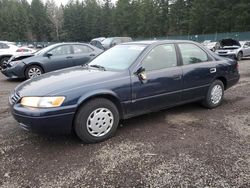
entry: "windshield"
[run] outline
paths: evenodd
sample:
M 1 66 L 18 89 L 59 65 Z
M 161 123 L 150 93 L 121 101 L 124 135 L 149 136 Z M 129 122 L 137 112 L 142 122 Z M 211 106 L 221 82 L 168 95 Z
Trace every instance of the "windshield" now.
M 35 55 L 39 55 L 44 53 L 55 47 L 57 45 L 53 45 L 46 47 L 34 53 Z
M 114 38 L 109 38 L 105 39 L 103 42 L 102 40 L 102 44 L 106 44 L 106 45 L 111 43 Z
M 89 63 L 89 67 L 90 66 L 96 65 L 104 67 L 105 69 L 118 70 L 124 70 L 128 68 L 136 59 L 144 49 L 145 49 L 146 45 L 118 45 L 105 52 L 97 57 Z

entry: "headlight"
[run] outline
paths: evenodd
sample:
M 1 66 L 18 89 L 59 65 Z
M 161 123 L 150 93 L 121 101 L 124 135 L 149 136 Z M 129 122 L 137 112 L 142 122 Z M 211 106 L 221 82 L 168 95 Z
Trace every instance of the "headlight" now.
M 22 62 L 20 61 L 11 61 L 9 64 L 12 66 L 14 66 Z
M 57 107 L 61 106 L 65 99 L 65 97 L 59 96 L 55 97 L 23 97 L 21 100 L 21 105 L 29 107 L 35 107 L 40 108 L 38 107 L 45 108 L 50 108 Z

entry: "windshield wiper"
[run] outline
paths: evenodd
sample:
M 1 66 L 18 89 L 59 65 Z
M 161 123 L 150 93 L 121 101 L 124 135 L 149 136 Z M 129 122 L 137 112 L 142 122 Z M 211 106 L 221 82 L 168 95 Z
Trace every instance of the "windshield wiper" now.
M 92 67 L 100 69 L 104 71 L 106 71 L 105 67 L 102 67 L 104 66 L 93 64 L 95 65 L 90 65 L 90 67 Z

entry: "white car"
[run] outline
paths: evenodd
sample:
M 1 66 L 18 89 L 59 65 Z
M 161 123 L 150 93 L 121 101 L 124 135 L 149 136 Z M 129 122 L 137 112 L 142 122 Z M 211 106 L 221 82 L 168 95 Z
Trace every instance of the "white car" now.
M 210 40 L 205 40 L 202 44 L 207 48 L 210 50 L 214 52 L 215 51 L 218 44 L 218 42 L 213 42 Z
M 0 67 L 5 63 L 14 55 L 30 53 L 34 53 L 35 51 L 35 50 L 25 47 L 19 47 L 14 44 L 16 43 L 5 41 L 0 41 Z
M 221 56 L 227 57 L 231 58 L 236 59 L 239 61 L 244 57 L 250 56 L 250 41 L 242 41 L 240 42 L 236 40 L 232 39 L 224 39 L 220 41 L 220 47 L 214 52 Z

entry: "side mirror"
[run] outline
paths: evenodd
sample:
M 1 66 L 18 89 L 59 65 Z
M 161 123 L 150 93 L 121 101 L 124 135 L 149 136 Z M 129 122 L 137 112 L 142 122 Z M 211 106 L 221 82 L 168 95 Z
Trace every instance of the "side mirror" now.
M 249 46 L 248 45 L 244 45 L 243 48 L 248 48 Z
M 142 68 L 142 67 L 138 69 L 134 74 L 138 76 L 138 77 L 141 82 L 145 82 L 147 80 L 147 76 L 146 73 L 145 68 Z
M 50 57 L 54 55 L 50 52 L 49 52 L 45 55 L 48 57 Z

